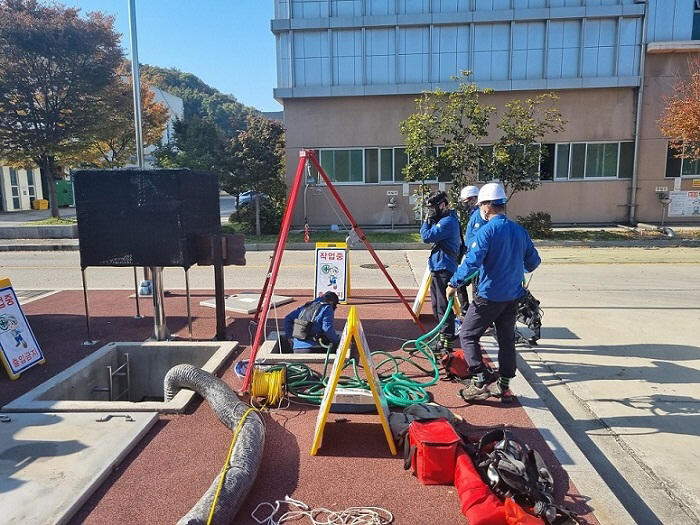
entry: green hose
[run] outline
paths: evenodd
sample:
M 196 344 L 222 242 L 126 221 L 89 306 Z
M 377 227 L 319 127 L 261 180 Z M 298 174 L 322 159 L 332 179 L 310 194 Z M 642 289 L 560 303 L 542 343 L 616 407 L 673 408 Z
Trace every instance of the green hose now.
M 437 383 L 440 375 L 438 364 L 430 346 L 439 336 L 439 330 L 446 323 L 455 298 L 451 297 L 448 302 L 445 315 L 434 329 L 414 340 L 409 340 L 400 348 L 408 353 L 409 357 L 395 356 L 388 352 L 382 351 L 372 352 L 372 357 L 379 354 L 387 357 L 376 365 L 381 388 L 390 406 L 405 407 L 413 404 L 430 402 L 430 396 L 425 389 Z M 304 364 L 288 364 L 277 365 L 267 370 L 273 370 L 286 367 L 287 388 L 290 395 L 310 404 L 320 405 L 328 383 L 327 372 L 332 345 L 327 345 L 323 373 L 319 374 Z M 358 388 L 370 390 L 369 384 L 359 376 L 357 363 L 354 357 L 346 360 L 342 371 L 351 366 L 352 376 L 341 375 L 337 385 L 346 388 Z M 424 374 L 431 377 L 426 381 L 415 381 L 399 370 L 403 363 L 407 363 Z M 428 358 L 429 368 L 424 368 L 410 358 L 419 353 Z M 378 372 L 388 363 L 392 364 L 390 372 Z

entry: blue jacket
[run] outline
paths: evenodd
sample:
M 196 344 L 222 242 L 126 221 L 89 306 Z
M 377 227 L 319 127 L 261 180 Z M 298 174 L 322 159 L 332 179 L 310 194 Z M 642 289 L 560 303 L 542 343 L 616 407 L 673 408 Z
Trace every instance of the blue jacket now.
M 521 226 L 501 214 L 492 218 L 477 231 L 464 260 L 450 281 L 450 286 L 456 288 L 475 273 L 479 271 L 478 295 L 492 301 L 509 301 L 522 297 L 525 292 L 522 283 L 524 273 L 532 271 L 538 267 L 541 260 L 527 231 Z
M 311 334 L 310 338 L 300 340 L 295 338 L 293 341 L 293 348 L 301 348 L 320 347 L 319 343 L 314 339 L 321 335 L 325 336 L 327 340 L 336 345 L 339 343 L 340 337 L 333 328 L 334 318 L 334 311 L 332 305 L 326 303 L 318 311 L 312 323 Z M 298 318 L 305 305 L 303 305 L 286 315 L 284 322 L 285 333 L 288 339 L 292 341 L 294 319 Z M 322 296 L 313 301 L 316 302 L 323 301 Z
M 465 232 L 465 244 L 468 252 L 473 242 L 473 237 L 480 227 L 484 225 L 487 221 L 481 217 L 480 210 L 478 207 L 473 211 L 471 212 L 467 226 Z
M 436 223 L 428 224 L 428 221 L 423 222 L 420 232 L 423 243 L 436 243 L 440 242 L 440 246 L 447 248 L 457 255 L 459 255 L 461 243 L 460 227 L 456 212 L 451 209 L 448 214 L 443 217 Z M 429 260 L 429 268 L 431 272 L 446 270 L 452 273 L 456 270 L 458 265 L 457 260 L 447 254 L 440 249 L 436 249 L 431 252 Z

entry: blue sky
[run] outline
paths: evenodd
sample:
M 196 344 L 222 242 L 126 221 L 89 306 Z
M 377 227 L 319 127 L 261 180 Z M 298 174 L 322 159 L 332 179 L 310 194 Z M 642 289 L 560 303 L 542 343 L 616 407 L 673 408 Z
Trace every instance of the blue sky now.
M 270 23 L 274 13 L 274 2 L 270 0 L 135 0 L 136 8 L 139 63 L 174 68 L 196 75 L 211 86 L 226 94 L 232 94 L 243 104 L 253 106 L 262 111 L 279 111 L 283 108 L 273 97 L 272 91 L 276 84 L 275 39 L 270 30 Z M 122 45 L 130 59 L 129 0 L 58 0 L 58 3 L 81 8 L 82 13 L 99 10 L 115 16 L 115 29 L 122 34 Z

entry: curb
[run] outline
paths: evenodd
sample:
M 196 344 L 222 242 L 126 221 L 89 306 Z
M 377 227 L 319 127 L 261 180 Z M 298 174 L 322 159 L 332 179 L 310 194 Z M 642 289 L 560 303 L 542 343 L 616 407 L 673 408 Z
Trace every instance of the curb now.
M 700 247 L 700 240 L 692 239 L 662 239 L 658 240 L 630 240 L 608 241 L 551 241 L 543 240 L 535 241 L 535 247 L 581 247 L 585 248 L 606 247 L 631 247 L 652 248 L 675 247 Z M 0 239 L 0 252 L 19 251 L 79 251 L 78 239 L 64 239 L 65 242 L 51 242 L 39 243 L 26 239 Z M 429 250 L 430 246 L 423 243 L 377 243 L 372 245 L 373 250 Z M 274 251 L 276 243 L 246 243 L 245 247 L 247 252 L 266 251 Z M 315 243 L 288 243 L 284 250 L 305 251 L 315 250 Z M 359 243 L 349 249 L 353 250 L 366 250 L 365 246 Z M 50 241 L 53 239 L 40 239 Z

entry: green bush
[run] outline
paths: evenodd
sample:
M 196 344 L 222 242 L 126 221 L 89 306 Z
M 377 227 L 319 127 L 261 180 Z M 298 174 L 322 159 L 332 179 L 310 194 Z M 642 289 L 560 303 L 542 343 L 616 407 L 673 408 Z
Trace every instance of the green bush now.
M 524 227 L 533 238 L 547 238 L 552 236 L 553 234 L 551 217 L 549 213 L 543 212 L 532 212 L 525 217 L 517 216 L 516 221 Z
M 265 196 L 260 196 L 260 222 L 261 234 L 278 234 L 283 216 L 283 207 L 275 203 Z M 234 223 L 240 223 L 242 227 L 241 233 L 254 235 L 256 222 L 255 217 L 255 202 L 249 202 L 240 206 L 238 210 L 233 212 L 229 218 L 229 222 Z

